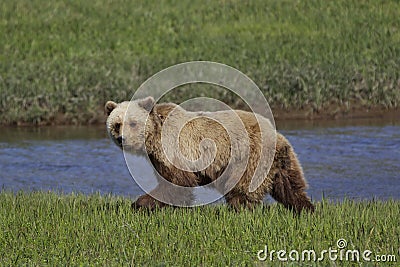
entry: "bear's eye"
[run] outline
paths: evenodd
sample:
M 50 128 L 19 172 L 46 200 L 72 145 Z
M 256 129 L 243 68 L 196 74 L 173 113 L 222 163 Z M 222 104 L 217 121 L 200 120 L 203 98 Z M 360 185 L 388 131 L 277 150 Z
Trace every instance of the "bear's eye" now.
M 133 128 L 137 125 L 137 122 L 132 122 L 128 125 Z
M 118 132 L 119 132 L 121 125 L 120 123 L 116 123 L 114 126 L 114 130 Z

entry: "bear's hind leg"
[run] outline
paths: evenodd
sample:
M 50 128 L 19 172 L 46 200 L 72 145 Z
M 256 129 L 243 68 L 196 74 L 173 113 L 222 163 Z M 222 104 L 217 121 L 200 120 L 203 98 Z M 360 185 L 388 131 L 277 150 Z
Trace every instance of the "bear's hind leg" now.
M 275 158 L 272 169 L 278 170 L 273 175 L 273 180 L 272 189 L 270 193 L 273 198 L 284 205 L 285 207 L 295 211 L 296 213 L 300 213 L 303 209 L 310 212 L 314 212 L 314 206 L 311 202 L 305 191 L 307 185 L 300 165 L 292 148 L 288 145 L 283 147 L 275 154 Z
M 272 190 L 271 195 L 275 200 L 283 204 L 285 207 L 295 211 L 296 213 L 300 213 L 304 209 L 308 211 L 312 212 L 314 211 L 314 207 L 310 200 L 305 191 L 305 183 L 303 185 L 297 181 L 293 181 L 292 177 L 286 175 L 278 172 L 275 176 Z

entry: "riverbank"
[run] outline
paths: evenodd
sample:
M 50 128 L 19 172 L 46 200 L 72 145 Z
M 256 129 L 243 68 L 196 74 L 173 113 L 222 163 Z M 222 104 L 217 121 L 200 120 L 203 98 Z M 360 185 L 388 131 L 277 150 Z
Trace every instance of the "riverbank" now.
M 274 115 L 274 119 L 279 122 L 280 121 L 288 120 L 317 121 L 323 120 L 336 121 L 349 120 L 378 119 L 384 119 L 387 121 L 393 120 L 394 121 L 399 120 L 400 116 L 400 108 L 394 108 L 390 109 L 381 106 L 371 107 L 354 104 L 347 107 L 342 106 L 338 105 L 328 104 L 321 108 L 315 109 L 310 106 L 300 109 L 291 110 L 276 108 L 271 108 Z
M 356 125 L 365 120 L 383 120 L 387 122 L 393 121 L 394 122 L 399 121 L 400 115 L 400 108 L 394 108 L 390 109 L 381 106 L 377 107 L 369 107 L 352 105 L 352 108 L 329 105 L 325 108 L 315 109 L 310 106 L 304 108 L 298 109 L 271 108 L 276 125 L 289 124 L 293 124 L 293 121 L 299 121 L 299 123 L 308 123 L 312 122 L 319 125 L 322 122 L 326 122 L 329 124 L 336 124 L 341 125 L 344 121 L 348 122 L 352 122 Z M 59 114 L 47 120 L 35 122 L 17 121 L 0 123 L 0 125 L 7 126 L 22 126 L 26 127 L 33 126 L 68 126 L 85 125 L 100 126 L 105 124 L 107 117 L 104 113 L 104 107 L 99 107 L 96 113 L 95 111 L 89 119 L 80 121 L 76 119 L 73 120 L 64 114 Z
M 317 203 L 315 214 L 302 214 L 298 217 L 276 204 L 253 211 L 234 212 L 221 205 L 192 208 L 164 209 L 150 213 L 130 210 L 130 199 L 112 196 L 71 194 L 67 195 L 42 192 L 29 193 L 25 192 L 12 193 L 2 191 L 0 195 L 0 241 L 2 245 L 0 252 L 0 265 L 117 265 L 210 266 L 253 265 L 264 264 L 281 266 L 277 253 L 273 254 L 271 262 L 268 251 L 265 262 L 260 262 L 256 255 L 267 246 L 269 252 L 273 250 L 299 251 L 301 258 L 303 250 L 315 250 L 317 259 L 303 260 L 306 264 L 354 266 L 354 259 L 346 260 L 346 251 L 360 250 L 359 262 L 368 263 L 360 255 L 366 250 L 370 250 L 369 258 L 375 262 L 385 256 L 385 266 L 395 266 L 400 259 L 398 247 L 400 248 L 398 216 L 400 209 L 400 201 L 370 201 L 360 202 L 345 200 L 339 203 L 324 201 Z M 331 249 L 336 251 L 337 261 L 329 261 L 328 254 L 322 255 L 321 251 Z M 341 260 L 338 245 L 342 248 L 344 253 Z M 318 257 L 324 259 L 318 263 Z

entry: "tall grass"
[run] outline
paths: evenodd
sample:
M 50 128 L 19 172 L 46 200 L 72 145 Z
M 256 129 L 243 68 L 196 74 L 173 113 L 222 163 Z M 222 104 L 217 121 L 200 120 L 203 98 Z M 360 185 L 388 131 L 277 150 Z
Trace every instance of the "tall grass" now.
M 86 1 L 73 1 L 17 0 L 0 2 L 0 122 L 4 124 L 65 122 L 70 123 L 88 123 L 100 120 L 99 111 L 106 100 L 111 99 L 118 101 L 130 98 L 135 90 L 146 78 L 170 65 L 191 60 L 207 60 L 221 62 L 240 69 L 257 83 L 273 107 L 297 109 L 311 107 L 315 110 L 320 110 L 327 105 L 336 105 L 340 110 L 356 104 L 365 107 L 382 106 L 388 108 L 398 108 L 400 97 L 400 19 L 400 5 L 398 1 L 342 0 L 332 2 L 320 0 L 302 1 L 241 1 L 237 0 L 219 1 L 179 1 L 173 0 L 151 1 L 106 1 L 102 0 Z M 175 95 L 173 100 L 178 101 L 184 95 Z
M 275 255 L 273 261 L 259 262 L 256 254 L 267 246 L 269 250 L 296 250 L 300 251 L 313 249 L 318 253 L 324 249 L 337 248 L 336 241 L 342 238 L 347 241 L 346 249 L 369 250 L 373 252 L 372 256 L 381 255 L 395 255 L 398 264 L 400 241 L 399 235 L 400 229 L 399 219 L 400 205 L 399 201 L 378 201 L 358 202 L 346 200 L 340 203 L 330 203 L 326 201 L 317 204 L 315 215 L 303 214 L 297 217 L 279 205 L 274 204 L 254 211 L 235 212 L 222 205 L 195 208 L 163 209 L 151 213 L 131 210 L 129 200 L 121 197 L 93 195 L 87 196 L 78 194 L 63 195 L 52 193 L 37 192 L 30 193 L 24 192 L 12 193 L 2 191 L 0 195 L 0 265 L 126 265 L 177 266 L 278 265 L 282 264 Z M 311 265 L 353 266 L 355 264 L 376 264 L 372 262 L 331 261 L 326 257 L 323 262 L 306 261 L 288 263 Z M 385 266 L 396 266 L 396 262 L 386 262 Z

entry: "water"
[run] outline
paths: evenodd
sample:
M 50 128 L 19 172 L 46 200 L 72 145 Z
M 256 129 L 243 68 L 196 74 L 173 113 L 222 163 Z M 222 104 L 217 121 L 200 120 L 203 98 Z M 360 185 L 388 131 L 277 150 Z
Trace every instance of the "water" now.
M 49 190 L 67 193 L 74 192 L 112 194 L 134 197 L 143 193 L 131 177 L 125 163 L 122 151 L 109 140 L 104 127 L 56 127 L 34 128 L 6 128 L 0 132 L 0 185 L 3 189 L 16 191 L 21 190 Z M 359 199 L 400 199 L 400 123 L 396 121 L 360 122 L 325 124 L 314 124 L 302 122 L 298 124 L 278 124 L 278 129 L 289 139 L 298 155 L 310 187 L 308 192 L 314 200 L 319 200 L 323 197 L 338 201 L 344 198 Z M 145 170 L 145 166 L 137 166 Z

